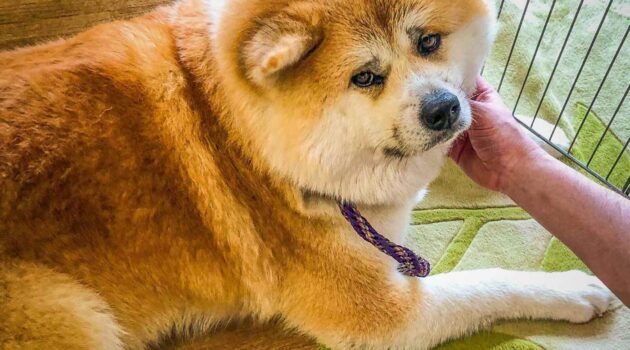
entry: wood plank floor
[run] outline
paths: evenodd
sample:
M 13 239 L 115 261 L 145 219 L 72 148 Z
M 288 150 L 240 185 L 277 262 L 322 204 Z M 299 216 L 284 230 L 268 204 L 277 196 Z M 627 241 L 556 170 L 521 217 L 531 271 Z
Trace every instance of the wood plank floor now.
M 134 17 L 150 10 L 157 6 L 171 2 L 170 0 L 0 0 L 0 50 L 7 50 L 70 36 L 78 33 L 94 25 L 118 19 Z M 275 326 L 241 325 L 220 331 L 203 338 L 162 347 L 171 350 L 244 350 L 249 349 L 272 350 L 314 350 L 318 348 L 311 339 L 288 333 Z
M 0 0 L 0 48 L 4 49 L 18 47 L 48 41 L 78 33 L 94 25 L 118 19 L 134 17 L 150 10 L 159 5 L 171 2 L 171 0 L 92 0 L 88 1 L 78 0 Z

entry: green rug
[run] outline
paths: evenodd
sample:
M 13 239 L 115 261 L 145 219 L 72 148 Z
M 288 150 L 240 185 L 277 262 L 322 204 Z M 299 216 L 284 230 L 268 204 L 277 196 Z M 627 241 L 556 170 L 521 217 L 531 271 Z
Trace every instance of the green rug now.
M 429 195 L 414 213 L 408 245 L 434 263 L 434 273 L 482 268 L 499 267 L 521 270 L 563 271 L 573 269 L 589 270 L 577 257 L 507 197 L 486 191 L 468 180 L 454 164 L 449 163 L 440 178 L 431 186 Z M 586 120 L 586 113 L 630 21 L 630 2 L 615 0 L 565 110 L 559 125 L 572 138 L 582 122 L 583 126 L 572 152 L 577 159 L 587 162 L 592 156 L 591 167 L 601 174 L 609 175 L 612 183 L 622 187 L 630 174 L 630 152 L 624 153 L 614 171 L 610 171 L 630 134 L 630 102 L 623 105 L 594 155 L 595 148 L 621 100 L 629 82 L 627 73 L 630 69 L 630 46 L 624 46 Z M 620 306 L 604 317 L 582 326 L 559 322 L 533 321 L 505 322 L 484 333 L 443 345 L 439 350 L 474 349 L 570 350 L 591 349 L 630 349 L 630 309 Z M 585 2 L 538 116 L 553 122 L 560 113 L 608 2 L 594 0 Z M 549 24 L 516 110 L 517 115 L 534 115 L 579 2 L 560 0 L 555 3 Z M 531 1 L 500 92 L 509 106 L 514 106 L 520 92 L 552 1 Z M 494 86 L 498 86 L 526 0 L 505 1 L 501 17 L 501 25 L 496 46 L 491 55 L 484 75 Z

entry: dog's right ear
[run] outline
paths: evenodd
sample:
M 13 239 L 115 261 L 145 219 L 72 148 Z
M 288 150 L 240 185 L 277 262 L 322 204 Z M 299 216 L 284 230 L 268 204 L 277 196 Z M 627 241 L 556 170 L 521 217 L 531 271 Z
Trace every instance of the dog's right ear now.
M 297 64 L 308 56 L 320 43 L 322 36 L 318 18 L 311 12 L 307 18 L 296 17 L 294 14 L 282 13 L 260 21 L 252 37 L 242 46 L 241 57 L 241 62 L 248 78 L 258 85 L 263 86 L 275 78 L 284 71 Z

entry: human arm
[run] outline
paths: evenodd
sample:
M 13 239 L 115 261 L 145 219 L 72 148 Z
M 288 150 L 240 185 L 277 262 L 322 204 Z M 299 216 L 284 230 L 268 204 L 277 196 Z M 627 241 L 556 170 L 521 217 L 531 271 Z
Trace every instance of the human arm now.
M 626 305 L 630 304 L 630 201 L 617 194 L 594 183 L 559 161 L 550 156 L 528 137 L 522 128 L 517 124 L 497 93 L 481 78 L 478 82 L 478 94 L 471 102 L 474 118 L 473 126 L 465 136 L 456 143 L 451 152 L 451 156 L 470 177 L 482 186 L 506 194 L 529 213 L 548 230 L 569 247 Z

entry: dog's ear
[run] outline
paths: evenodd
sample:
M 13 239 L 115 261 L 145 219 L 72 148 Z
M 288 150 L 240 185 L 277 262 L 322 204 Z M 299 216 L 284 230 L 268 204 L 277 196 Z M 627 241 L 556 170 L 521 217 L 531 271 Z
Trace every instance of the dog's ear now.
M 322 39 L 321 29 L 318 16 L 311 12 L 306 16 L 297 16 L 293 13 L 285 12 L 260 21 L 252 37 L 242 46 L 241 61 L 249 79 L 259 85 L 264 85 L 284 71 L 297 64 L 308 56 L 315 49 Z

